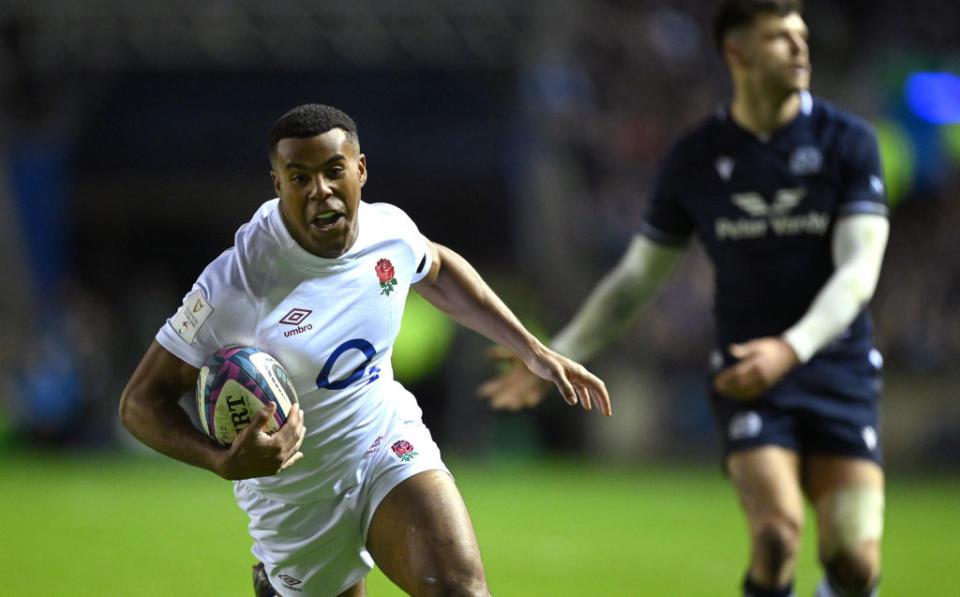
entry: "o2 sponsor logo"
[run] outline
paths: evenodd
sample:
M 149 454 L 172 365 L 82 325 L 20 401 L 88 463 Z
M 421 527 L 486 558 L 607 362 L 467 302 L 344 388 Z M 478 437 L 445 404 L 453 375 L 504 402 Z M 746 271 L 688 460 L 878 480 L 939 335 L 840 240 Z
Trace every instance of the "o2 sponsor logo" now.
M 333 351 L 324 364 L 316 380 L 317 387 L 321 389 L 336 390 L 344 389 L 358 382 L 363 381 L 363 385 L 369 384 L 379 378 L 380 368 L 375 366 L 367 368 L 376 354 L 376 349 L 369 341 L 360 338 L 345 341 Z M 349 351 L 360 351 L 366 358 L 350 374 L 341 379 L 331 380 L 330 376 L 337 360 Z

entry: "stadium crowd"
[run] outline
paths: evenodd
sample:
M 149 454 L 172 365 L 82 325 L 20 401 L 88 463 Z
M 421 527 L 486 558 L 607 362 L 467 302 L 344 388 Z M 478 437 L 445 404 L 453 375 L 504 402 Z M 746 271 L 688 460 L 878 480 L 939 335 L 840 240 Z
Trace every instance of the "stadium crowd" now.
M 64 111 L 72 97 L 41 101 L 52 89 L 50 74 L 27 69 L 25 33 L 6 20 L 3 62 L 14 65 L 2 80 L 3 181 L 0 200 L 3 239 L 0 338 L 0 436 L 11 442 L 27 436 L 46 443 L 103 445 L 125 440 L 114 419 L 121 386 L 170 306 L 180 299 L 166 294 L 199 272 L 177 272 L 170 255 L 157 255 L 151 240 L 172 233 L 180 222 L 160 221 L 156 206 L 119 210 L 115 219 L 105 219 L 92 202 L 114 205 L 146 199 L 188 205 L 189 194 L 215 189 L 252 207 L 270 190 L 255 162 L 237 162 L 251 172 L 215 185 L 204 182 L 203 143 L 190 143 L 191 131 L 170 120 L 143 131 L 136 111 L 104 113 L 103 105 L 118 105 L 123 86 L 103 84 L 99 101 L 86 96 L 73 111 Z M 439 103 L 450 78 L 493 77 L 492 100 L 478 104 L 484 123 L 498 123 L 497 140 L 505 140 L 510 165 L 488 161 L 489 146 L 470 147 L 443 173 L 443 164 L 411 175 L 405 163 L 371 165 L 373 182 L 382 166 L 396 182 L 405 177 L 454 179 L 449 188 L 479 195 L 492 177 L 507 198 L 493 203 L 467 200 L 485 222 L 498 221 L 506 228 L 496 246 L 474 248 L 470 257 L 521 300 L 520 315 L 555 330 L 620 253 L 643 211 L 658 158 L 675 137 L 728 94 L 708 32 L 708 7 L 697 1 L 633 3 L 629 1 L 570 2 L 541 21 L 532 16 L 529 32 L 509 63 L 421 77 L 426 83 L 400 78 Z M 955 264 L 955 230 L 960 224 L 960 149 L 948 147 L 960 124 L 938 126 L 920 121 L 904 106 L 903 81 L 912 70 L 946 68 L 941 58 L 960 35 L 960 6 L 947 0 L 928 0 L 910 8 L 891 2 L 808 2 L 808 20 L 813 22 L 813 89 L 885 130 L 903 130 L 907 141 L 883 146 L 886 162 L 914 163 L 909 182 L 896 197 L 884 270 L 873 304 L 878 346 L 887 358 L 887 427 L 907 424 L 890 416 L 909 402 L 912 415 L 901 439 L 889 432 L 889 443 L 948 456 L 960 454 L 946 429 L 960 421 L 960 408 L 947 399 L 956 394 L 960 336 L 960 271 Z M 665 454 L 678 444 L 703 447 L 710 425 L 701 377 L 709 339 L 710 270 L 702 254 L 686 260 L 649 314 L 621 341 L 620 355 L 599 370 L 611 378 L 614 407 L 637 397 L 652 414 L 652 454 Z M 181 143 L 157 142 L 168 161 L 162 167 L 126 159 L 93 161 L 89 153 L 126 151 L 101 142 L 142 135 L 160 137 L 172 127 Z M 425 204 L 414 189 L 392 186 L 393 201 L 430 214 L 450 237 L 472 235 L 452 192 L 449 204 Z M 467 393 L 489 372 L 459 369 L 457 350 L 483 350 L 483 344 L 467 338 L 456 343 L 448 367 L 436 371 L 420 390 L 430 419 L 430 388 L 447 384 Z M 410 115 L 383 108 L 385 120 L 409 120 L 392 133 L 433 130 L 432 139 L 470 125 L 478 116 L 466 109 L 439 129 L 429 108 Z M 580 447 L 592 438 L 583 421 L 548 409 L 526 418 L 559 423 L 544 441 L 555 447 Z M 210 256 L 227 246 L 236 219 L 227 210 L 204 221 L 184 223 L 189 231 L 213 230 L 197 243 Z M 260 67 L 231 78 L 240 94 L 273 83 Z M 204 114 L 218 115 L 231 128 L 234 110 L 212 110 L 194 96 Z M 178 75 L 144 68 L 140 79 L 176 80 Z M 475 419 L 478 407 L 436 415 Z M 368 101 L 357 89 L 339 102 L 366 105 Z M 493 438 L 499 418 L 482 414 Z M 460 166 L 473 160 L 486 164 L 482 173 Z M 194 82 L 216 107 L 224 100 Z M 156 186 L 187 199 L 151 195 Z M 185 105 L 164 115 L 182 115 L 197 107 Z M 449 430 L 467 426 L 468 421 L 449 420 Z M 380 92 L 393 79 L 380 71 Z M 631 374 L 639 361 L 644 375 Z

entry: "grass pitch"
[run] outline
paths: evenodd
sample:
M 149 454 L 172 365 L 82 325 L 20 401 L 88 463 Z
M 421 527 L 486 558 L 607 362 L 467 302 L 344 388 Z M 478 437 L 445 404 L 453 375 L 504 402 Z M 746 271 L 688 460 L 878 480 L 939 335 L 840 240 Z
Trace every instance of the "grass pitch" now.
M 743 524 L 731 487 L 714 466 L 694 468 L 603 466 L 587 462 L 480 462 L 452 459 L 451 464 L 477 529 L 491 588 L 497 596 L 736 596 L 748 553 Z M 206 472 L 159 457 L 67 457 L 62 455 L 1 453 L 0 464 L 0 595 L 92 596 L 251 595 L 249 541 L 245 517 L 233 500 L 232 485 Z M 883 588 L 884 596 L 952 594 L 960 580 L 956 563 L 960 556 L 960 480 L 937 477 L 902 478 L 893 473 L 888 488 Z M 808 522 L 797 577 L 798 595 L 811 595 L 820 574 L 816 566 L 812 520 Z M 375 570 L 367 582 L 371 597 L 403 595 Z

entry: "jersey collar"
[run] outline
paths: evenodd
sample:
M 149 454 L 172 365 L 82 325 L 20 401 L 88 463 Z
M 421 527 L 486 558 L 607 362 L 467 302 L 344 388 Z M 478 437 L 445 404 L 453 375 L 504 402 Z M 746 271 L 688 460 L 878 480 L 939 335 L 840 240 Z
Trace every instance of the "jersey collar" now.
M 296 242 L 283 222 L 279 206 L 279 199 L 275 198 L 270 203 L 271 211 L 269 217 L 271 226 L 282 250 L 291 263 L 301 268 L 311 271 L 334 271 L 347 267 L 358 253 L 361 246 L 364 228 L 362 224 L 367 205 L 361 201 L 358 208 L 358 216 L 360 223 L 357 238 L 352 246 L 345 254 L 335 258 L 326 258 L 315 255 L 307 251 Z
M 766 144 L 786 130 L 790 129 L 802 118 L 810 116 L 813 112 L 814 102 L 812 95 L 807 89 L 799 91 L 800 105 L 800 110 L 797 116 L 777 129 L 768 134 L 762 135 L 757 135 L 741 127 L 734 119 L 729 106 L 722 106 L 718 111 L 718 116 L 724 121 L 737 130 L 755 139 L 761 143 Z
M 813 109 L 813 100 L 812 96 L 808 90 L 805 89 L 800 91 L 800 100 L 801 104 L 800 109 L 802 115 L 808 116 L 812 113 Z

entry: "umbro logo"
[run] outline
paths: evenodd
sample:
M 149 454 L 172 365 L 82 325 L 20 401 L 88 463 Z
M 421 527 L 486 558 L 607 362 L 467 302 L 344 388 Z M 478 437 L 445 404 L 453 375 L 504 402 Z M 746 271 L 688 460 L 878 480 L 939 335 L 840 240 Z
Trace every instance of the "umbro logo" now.
M 302 584 L 302 581 L 291 576 L 284 574 L 279 574 L 278 578 L 283 582 L 284 588 L 291 589 L 298 592 L 302 592 L 302 590 L 298 585 Z
M 281 319 L 279 323 L 290 325 L 298 325 L 304 321 L 312 312 L 312 310 L 294 308 Z
M 284 336 L 288 337 L 312 330 L 312 324 L 300 325 L 312 314 L 312 310 L 296 308 L 294 308 L 285 315 L 278 323 L 288 325 L 293 325 L 298 327 L 284 331 Z

